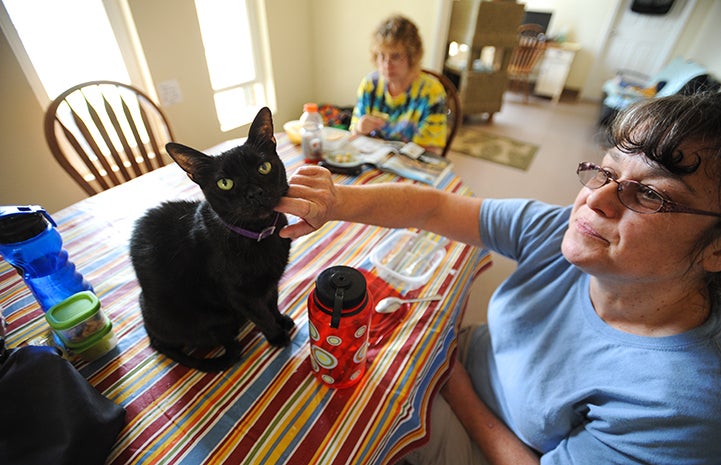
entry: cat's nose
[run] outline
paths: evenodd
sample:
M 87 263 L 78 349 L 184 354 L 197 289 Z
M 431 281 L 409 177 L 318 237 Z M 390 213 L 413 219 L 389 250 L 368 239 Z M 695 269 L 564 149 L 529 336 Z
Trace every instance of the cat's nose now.
M 251 187 L 247 190 L 246 194 L 246 198 L 249 200 L 255 200 L 261 198 L 262 198 L 264 192 L 262 188 L 257 186 L 255 187 Z

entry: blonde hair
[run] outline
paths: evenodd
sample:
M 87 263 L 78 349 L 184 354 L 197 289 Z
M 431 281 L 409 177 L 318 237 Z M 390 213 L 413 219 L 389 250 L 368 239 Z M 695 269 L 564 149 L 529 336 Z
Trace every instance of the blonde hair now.
M 420 69 L 421 61 L 423 54 L 423 44 L 417 26 L 409 19 L 401 15 L 394 15 L 381 22 L 374 32 L 372 37 L 371 48 L 371 61 L 374 63 L 379 52 L 386 48 L 400 46 L 404 48 L 408 59 L 409 67 L 413 69 Z

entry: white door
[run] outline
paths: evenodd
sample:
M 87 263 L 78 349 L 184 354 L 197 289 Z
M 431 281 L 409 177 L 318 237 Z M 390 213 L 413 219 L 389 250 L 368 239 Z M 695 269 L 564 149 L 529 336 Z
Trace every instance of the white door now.
M 641 14 L 631 11 L 632 0 L 623 0 L 617 13 L 615 23 L 610 33 L 602 59 L 604 76 L 611 77 L 619 70 L 628 70 L 637 72 L 647 75 L 653 74 L 663 67 L 671 59 L 669 55 L 686 23 L 697 0 L 676 0 L 668 13 L 664 15 L 657 15 Z
M 642 73 L 647 76 L 653 74 L 672 58 L 670 54 L 686 24 L 696 4 L 696 0 L 676 0 L 670 11 L 665 15 L 658 16 L 637 14 L 631 11 L 631 0 L 618 0 L 617 8 L 604 46 L 599 53 L 599 59 L 595 61 L 584 87 L 582 98 L 597 99 L 601 97 L 603 83 L 614 76 L 618 70 L 628 70 Z

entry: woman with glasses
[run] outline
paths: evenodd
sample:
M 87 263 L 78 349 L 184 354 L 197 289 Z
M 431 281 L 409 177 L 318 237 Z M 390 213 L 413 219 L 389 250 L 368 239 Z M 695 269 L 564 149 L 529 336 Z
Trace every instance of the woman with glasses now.
M 416 25 L 404 16 L 391 16 L 379 25 L 373 35 L 371 50 L 372 61 L 378 69 L 363 78 L 358 88 L 357 99 L 350 125 L 351 132 L 391 140 L 415 143 L 437 154 L 441 153 L 446 141 L 446 95 L 442 84 L 434 77 L 421 71 L 421 61 L 423 53 L 422 41 Z
M 308 233 L 329 220 L 345 220 L 394 227 L 417 227 L 495 251 L 517 261 L 516 271 L 497 289 L 489 304 L 488 325 L 462 330 L 458 341 L 459 360 L 433 406 L 430 443 L 406 458 L 413 464 L 710 464 L 721 459 L 721 93 L 652 99 L 630 108 L 616 118 L 610 137 L 612 144 L 599 163 L 580 163 L 576 171 L 582 186 L 573 206 L 554 206 L 531 200 L 506 200 L 463 197 L 413 185 L 334 186 L 327 172 L 318 167 L 304 167 L 291 178 L 288 196 L 278 209 L 304 219 L 280 233 L 289 238 Z

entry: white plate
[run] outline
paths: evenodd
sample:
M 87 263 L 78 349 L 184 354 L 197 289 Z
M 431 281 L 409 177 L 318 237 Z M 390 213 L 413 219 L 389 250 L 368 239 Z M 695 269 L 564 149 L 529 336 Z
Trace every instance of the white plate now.
M 324 150 L 329 151 L 337 150 L 345 145 L 351 134 L 350 132 L 342 129 L 331 127 L 324 127 L 323 132 L 324 142 L 323 140 L 324 147 L 323 145 Z

